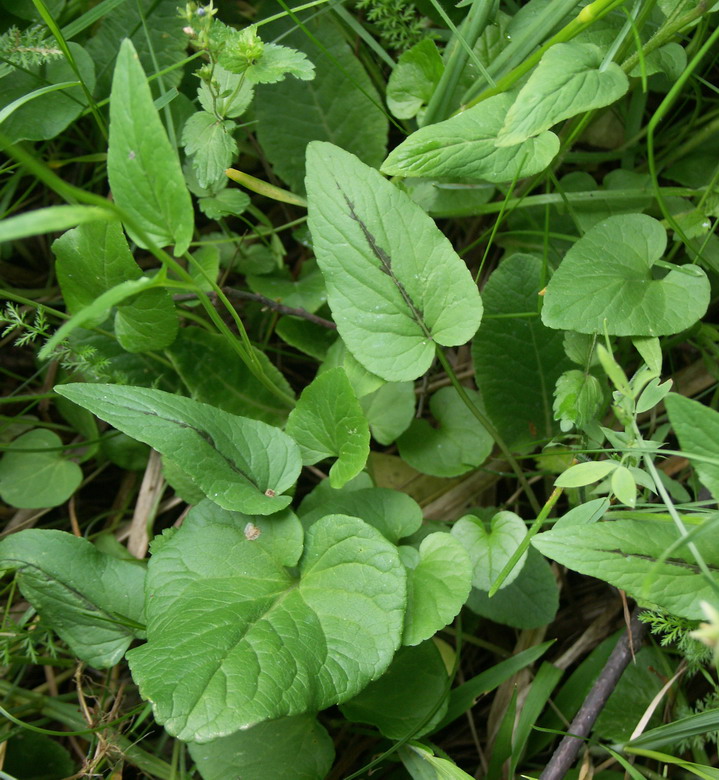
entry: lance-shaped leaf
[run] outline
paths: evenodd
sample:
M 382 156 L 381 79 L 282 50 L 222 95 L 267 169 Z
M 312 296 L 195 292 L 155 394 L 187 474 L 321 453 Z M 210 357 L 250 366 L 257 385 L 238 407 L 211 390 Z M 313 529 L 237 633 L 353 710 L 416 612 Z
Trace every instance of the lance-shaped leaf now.
M 616 101 L 628 90 L 629 82 L 619 65 L 611 62 L 601 69 L 603 53 L 596 45 L 572 42 L 557 44 L 548 49 L 509 109 L 496 145 L 502 147 L 510 147 L 547 130 L 558 122 L 581 113 L 606 106 Z
M 142 229 L 149 239 L 161 246 L 175 244 L 174 253 L 179 256 L 187 249 L 193 234 L 193 208 L 176 152 L 170 143 L 156 109 L 146 77 L 130 39 L 124 39 L 115 66 L 110 104 L 110 130 L 107 167 L 114 201 L 133 219 L 133 223 Z M 141 246 L 145 243 L 129 230 L 133 240 Z
M 466 181 L 508 182 L 520 177 L 531 176 L 545 169 L 560 149 L 556 134 L 545 132 L 523 143 L 508 147 L 499 147 L 496 142 L 506 114 L 512 102 L 511 96 L 501 93 L 445 121 L 424 127 L 413 133 L 389 154 L 380 170 L 391 176 L 439 178 Z
M 0 570 L 16 570 L 21 591 L 26 598 L 79 658 L 98 668 L 110 667 L 120 660 L 132 641 L 138 636 L 138 630 L 133 626 L 144 622 L 144 590 L 145 568 L 143 564 L 113 557 L 101 552 L 85 539 L 61 531 L 29 529 L 10 536 L 0 542 Z
M 314 142 L 308 146 L 306 185 L 309 203 L 309 223 L 317 259 L 327 284 L 328 300 L 339 332 L 349 350 L 367 369 L 389 381 L 410 381 L 425 373 L 434 358 L 435 344 L 450 346 L 461 345 L 473 336 L 481 320 L 482 308 L 479 293 L 469 271 L 431 219 L 401 191 L 354 156 L 328 143 Z
M 570 248 L 546 289 L 541 320 L 549 327 L 576 331 L 580 333 L 603 333 L 605 326 L 609 335 L 626 336 L 659 336 L 677 333 L 693 325 L 707 311 L 710 295 L 710 285 L 704 271 L 694 264 L 678 266 L 661 278 L 654 278 L 652 267 L 661 257 L 666 247 L 666 231 L 657 220 L 642 214 L 612 216 L 594 226 Z
M 300 453 L 294 441 L 280 430 L 257 420 L 236 416 L 199 402 L 154 389 L 102 384 L 66 384 L 55 387 L 57 393 L 75 402 L 130 436 L 149 445 L 174 462 L 191 477 L 207 497 L 224 508 L 251 514 L 268 515 L 285 508 L 291 501 L 291 497 L 280 495 L 293 485 L 301 468 Z
M 336 368 L 318 375 L 303 392 L 295 408 L 289 415 L 286 430 L 298 443 L 304 464 L 311 465 L 328 457 L 337 456 L 337 460 L 332 466 L 329 473 L 331 487 L 340 488 L 362 470 L 369 454 L 369 427 L 366 418 L 343 369 Z
M 566 525 L 559 529 L 539 534 L 533 538 L 532 543 L 542 554 L 578 572 L 604 580 L 625 591 L 637 600 L 654 604 L 671 613 L 695 620 L 704 617 L 700 602 L 716 599 L 716 591 L 700 571 L 694 556 L 685 543 L 679 543 L 679 532 L 672 523 L 649 520 L 616 520 L 592 524 Z M 708 567 L 714 580 L 719 584 L 719 544 L 715 530 L 704 533 L 691 538 Z
M 148 568 L 148 643 L 128 653 L 133 676 L 143 696 L 152 702 L 157 720 L 179 739 L 205 742 L 266 720 L 320 710 L 350 698 L 385 671 L 400 643 L 405 602 L 405 575 L 395 547 L 373 528 L 357 518 L 333 514 L 315 523 L 307 532 L 297 578 L 239 529 L 224 524 L 196 526 L 190 515 L 178 532 L 163 543 Z

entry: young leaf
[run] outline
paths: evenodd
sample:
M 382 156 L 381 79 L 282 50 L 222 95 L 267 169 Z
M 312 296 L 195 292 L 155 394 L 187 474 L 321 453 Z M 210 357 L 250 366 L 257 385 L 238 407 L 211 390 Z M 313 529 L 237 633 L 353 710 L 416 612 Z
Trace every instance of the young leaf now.
M 692 463 L 700 480 L 709 490 L 715 499 L 719 500 L 719 412 L 698 402 L 672 392 L 665 398 L 665 405 L 672 425 L 679 440 L 682 449 L 696 456 Z M 706 457 L 706 462 L 701 458 Z
M 478 518 L 472 515 L 466 515 L 454 523 L 451 533 L 468 551 L 473 568 L 472 586 L 481 590 L 489 591 L 498 576 L 526 535 L 526 525 L 514 512 L 502 511 L 494 515 L 488 527 Z M 524 553 L 512 571 L 506 578 L 502 587 L 507 587 L 518 577 L 527 558 L 527 553 Z
M 340 488 L 363 469 L 369 454 L 369 426 L 345 373 L 340 367 L 318 375 L 302 393 L 296 407 L 290 414 L 287 422 L 286 431 L 299 445 L 304 465 L 311 465 L 327 457 L 337 456 L 338 460 L 332 466 L 329 473 L 331 487 Z
M 67 384 L 54 387 L 57 393 L 68 398 L 132 437 L 148 444 L 173 461 L 192 477 L 205 495 L 223 508 L 261 515 L 271 514 L 287 507 L 292 498 L 281 494 L 293 485 L 301 468 L 300 455 L 296 443 L 280 430 L 261 422 L 233 415 L 202 403 L 154 389 L 100 384 Z
M 418 559 L 414 556 L 402 559 L 408 569 L 407 590 L 407 607 L 402 641 L 404 645 L 416 645 L 430 637 L 453 620 L 465 602 L 470 592 L 472 579 L 472 566 L 467 553 L 458 540 L 450 534 L 438 532 L 424 538 L 419 548 Z
M 624 95 L 629 87 L 628 79 L 618 64 L 611 62 L 601 69 L 603 53 L 596 45 L 573 42 L 556 44 L 548 49 L 509 109 L 497 141 L 499 147 L 511 147 L 543 132 L 559 122 L 575 115 L 611 104 Z
M 204 780 L 227 780 L 232 777 L 244 780 L 267 780 L 270 776 L 274 780 L 322 780 L 330 770 L 335 756 L 333 741 L 325 729 L 311 713 L 260 723 L 250 728 L 210 742 L 188 744 L 189 752 Z
M 635 507 L 637 495 L 637 485 L 631 471 L 625 466 L 620 465 L 612 472 L 611 481 L 611 489 L 618 500 L 631 508 Z
M 436 44 L 431 38 L 425 38 L 401 55 L 388 80 L 386 99 L 388 108 L 396 118 L 410 119 L 417 115 L 429 101 L 444 71 L 444 65 Z
M 604 478 L 618 467 L 619 463 L 613 460 L 603 460 L 576 464 L 565 471 L 555 480 L 556 487 L 569 488 L 582 487 L 598 481 Z
M 110 105 L 110 132 L 107 167 L 114 200 L 155 243 L 161 246 L 173 244 L 176 257 L 180 255 L 188 248 L 193 232 L 193 209 L 175 149 L 171 146 L 153 101 L 146 77 L 131 41 L 126 38 L 121 45 L 115 68 Z M 144 242 L 129 229 L 129 233 L 137 244 L 144 247 Z
M 297 579 L 240 529 L 223 524 L 198 526 L 189 515 L 182 527 L 152 556 L 148 572 L 148 643 L 128 653 L 131 670 L 143 696 L 152 702 L 157 721 L 179 739 L 205 742 L 270 719 L 316 711 L 351 698 L 386 669 L 399 645 L 405 604 L 405 574 L 395 549 L 380 533 L 358 519 L 334 514 L 316 522 L 307 532 Z
M 441 178 L 500 183 L 533 175 L 545 169 L 559 150 L 559 140 L 552 132 L 546 132 L 521 144 L 509 147 L 500 147 L 496 145 L 497 136 L 513 99 L 507 94 L 499 94 L 447 120 L 419 129 L 391 152 L 381 167 L 382 172 L 391 176 Z
M 231 164 L 237 153 L 237 145 L 232 135 L 232 131 L 235 123 L 230 120 L 218 120 L 216 116 L 206 111 L 200 111 L 191 115 L 185 123 L 182 134 L 182 142 L 188 155 L 192 155 L 192 162 L 200 187 L 207 188 L 225 178 L 224 172 Z
M 212 81 L 217 93 L 212 92 L 206 81 L 202 82 L 198 91 L 198 100 L 204 111 L 225 118 L 236 118 L 242 115 L 249 106 L 254 94 L 253 85 L 241 74 L 230 73 L 219 64 L 215 64 L 212 74 Z
M 644 602 L 648 601 L 671 613 L 695 620 L 704 616 L 699 602 L 715 599 L 715 589 L 707 582 L 686 545 L 677 546 L 678 530 L 669 523 L 647 520 L 615 520 L 610 522 L 572 525 L 541 533 L 533 538 L 532 543 L 542 554 L 578 572 L 604 580 L 617 587 L 626 590 L 632 597 Z M 715 533 L 707 533 L 693 539 L 718 584 L 719 548 Z M 673 548 L 670 557 L 666 559 L 666 550 Z
M 531 255 L 517 254 L 504 259 L 490 277 L 482 293 L 485 317 L 473 341 L 472 354 L 477 384 L 488 415 L 509 447 L 519 448 L 540 439 L 551 438 L 557 431 L 552 415 L 552 390 L 560 375 L 570 365 L 564 354 L 561 334 L 544 326 L 538 316 L 508 318 L 503 315 L 537 311 L 538 294 L 541 288 L 542 260 Z M 485 316 L 490 314 L 504 316 L 495 319 Z
M 491 453 L 494 441 L 458 396 L 454 388 L 446 387 L 437 391 L 430 399 L 429 408 L 439 427 L 434 427 L 426 420 L 414 420 L 408 429 L 397 441 L 401 456 L 412 467 L 423 473 L 444 477 L 458 476 L 482 464 Z M 474 404 L 481 405 L 478 392 L 467 389 L 467 393 Z
M 373 724 L 387 739 L 400 740 L 409 737 L 418 738 L 431 731 L 441 720 L 446 712 L 449 682 L 446 667 L 435 642 L 428 640 L 414 647 L 403 647 L 397 653 L 385 674 L 353 698 L 341 706 L 342 713 L 349 721 Z
M 313 142 L 308 146 L 307 163 L 308 221 L 318 262 L 326 280 L 330 309 L 346 346 L 363 366 L 389 381 L 411 381 L 426 372 L 434 357 L 435 345 L 454 346 L 464 343 L 473 336 L 481 320 L 482 306 L 479 294 L 468 270 L 431 219 L 402 192 L 354 156 L 327 143 Z
M 102 553 L 85 539 L 61 531 L 29 529 L 9 536 L 0 542 L 0 569 L 16 569 L 21 592 L 78 657 L 97 668 L 111 667 L 120 660 L 132 641 L 140 634 L 128 625 L 128 621 L 138 624 L 144 623 L 144 590 L 145 568 L 141 563 L 124 560 Z
M 652 266 L 661 258 L 666 246 L 666 231 L 657 220 L 642 214 L 612 216 L 597 224 L 572 246 L 547 286 L 541 320 L 549 327 L 574 330 L 583 333 L 603 333 L 605 328 L 610 335 L 627 336 L 656 336 L 673 334 L 690 327 L 707 311 L 710 295 L 709 282 L 704 272 L 696 265 L 679 266 L 662 278 L 653 279 Z
M 58 506 L 70 498 L 82 481 L 83 473 L 79 465 L 67 459 L 61 451 L 62 441 L 58 435 L 44 428 L 39 428 L 23 434 L 4 448 L 4 453 L 0 459 L 0 497 L 8 504 L 17 508 L 32 509 Z
M 554 394 L 554 401 L 553 408 L 554 418 L 559 421 L 562 431 L 567 432 L 575 425 L 580 428 L 596 417 L 604 400 L 604 393 L 598 379 L 587 371 L 573 370 L 566 371 L 557 379 Z

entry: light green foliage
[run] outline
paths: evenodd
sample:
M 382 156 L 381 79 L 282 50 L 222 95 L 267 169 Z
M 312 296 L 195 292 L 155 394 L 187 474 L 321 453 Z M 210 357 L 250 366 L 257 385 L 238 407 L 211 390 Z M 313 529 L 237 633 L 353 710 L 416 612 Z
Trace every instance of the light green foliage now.
M 398 651 L 386 672 L 376 681 L 367 686 L 360 694 L 341 706 L 342 713 L 349 721 L 373 724 L 387 739 L 400 740 L 411 735 L 415 739 L 431 731 L 443 718 L 447 708 L 447 689 L 449 683 L 447 669 L 436 645 L 431 639 L 413 647 L 403 647 Z
M 408 569 L 407 590 L 407 609 L 402 641 L 404 645 L 416 645 L 432 636 L 456 617 L 469 594 L 472 580 L 472 564 L 467 553 L 458 539 L 450 534 L 438 532 L 429 534 L 422 540 L 418 551 L 409 547 L 401 547 L 400 552 L 403 562 Z
M 394 547 L 375 530 L 357 518 L 335 515 L 320 520 L 307 531 L 298 580 L 240 529 L 222 524 L 198 527 L 191 518 L 153 555 L 148 571 L 148 589 L 155 595 L 148 605 L 148 643 L 127 654 L 133 674 L 142 694 L 152 702 L 156 717 L 170 733 L 186 740 L 208 741 L 265 720 L 314 711 L 351 698 L 386 669 L 399 644 L 405 601 L 404 572 Z
M 414 780 L 470 780 L 471 776 L 466 773 L 449 760 L 433 755 L 429 749 L 423 746 L 410 744 L 402 747 L 398 752 L 405 767 Z
M 565 526 L 539 534 L 531 541 L 541 553 L 578 572 L 600 578 L 622 589 L 643 603 L 649 603 L 686 618 L 699 619 L 703 617 L 700 600 L 713 601 L 716 584 L 712 586 L 699 571 L 695 558 L 685 544 L 678 544 L 678 531 L 670 521 L 662 522 L 637 519 Z M 714 569 L 719 563 L 719 550 L 715 534 L 705 533 L 694 537 L 694 542 L 706 563 Z
M 252 727 L 204 744 L 189 743 L 189 752 L 204 780 L 226 780 L 230 777 L 240 777 L 244 780 L 266 780 L 271 777 L 275 780 L 323 780 L 332 765 L 335 753 L 332 738 L 311 713 L 260 723 Z
M 543 132 L 564 119 L 614 103 L 627 91 L 630 82 L 618 64 L 612 62 L 600 69 L 603 56 L 602 51 L 594 45 L 572 42 L 557 44 L 548 49 L 509 109 L 496 144 L 501 147 L 511 147 Z
M 676 333 L 694 324 L 706 311 L 709 301 L 709 282 L 703 271 L 696 265 L 677 266 L 662 278 L 652 278 L 652 267 L 661 257 L 666 247 L 666 232 L 658 221 L 646 215 L 634 214 L 611 217 L 596 225 L 572 246 L 547 286 L 541 320 L 549 327 L 574 330 L 582 333 L 607 332 L 611 335 L 658 336 Z
M 247 110 L 254 96 L 254 89 L 252 84 L 241 74 L 232 73 L 218 64 L 214 65 L 210 82 L 203 80 L 198 90 L 198 100 L 204 111 L 224 119 L 231 119 L 238 118 Z
M 695 456 L 692 463 L 700 480 L 709 490 L 715 498 L 719 500 L 719 412 L 695 401 L 676 394 L 670 394 L 664 399 L 669 418 L 683 449 Z
M 424 39 L 400 56 L 395 68 L 390 75 L 387 86 L 387 106 L 393 115 L 401 119 L 409 119 L 417 116 L 429 101 L 444 71 L 443 61 L 435 43 L 430 39 Z
M 340 488 L 363 469 L 369 454 L 369 426 L 343 368 L 336 368 L 321 374 L 303 391 L 294 410 L 290 413 L 286 427 L 287 433 L 298 442 L 304 465 L 311 465 L 327 457 L 336 456 L 337 460 L 330 469 L 329 475 L 331 487 Z
M 23 434 L 8 445 L 0 459 L 0 495 L 7 504 L 19 508 L 31 509 L 57 506 L 65 502 L 75 491 L 82 481 L 83 473 L 79 465 L 67 459 L 61 450 L 62 442 L 58 435 L 44 428 L 39 428 Z
M 637 497 L 637 487 L 635 479 L 630 469 L 622 465 L 618 465 L 611 475 L 611 490 L 620 502 L 632 508 L 635 506 Z
M 67 384 L 56 386 L 55 391 L 89 410 L 115 427 L 133 437 L 148 444 L 173 461 L 191 476 L 206 496 L 224 508 L 254 514 L 271 514 L 287 507 L 291 499 L 282 493 L 293 485 L 301 468 L 300 454 L 295 442 L 280 430 L 259 421 L 233 415 L 208 405 L 157 390 L 109 385 Z
M 468 181 L 506 182 L 538 173 L 547 167 L 559 150 L 559 140 L 552 132 L 545 132 L 520 144 L 503 148 L 497 145 L 497 138 L 508 110 L 512 104 L 512 96 L 501 93 L 445 121 L 422 128 L 412 134 L 391 152 L 381 167 L 382 172 L 392 176 L 441 178 Z
M 203 213 L 210 219 L 214 219 L 218 220 L 227 216 L 238 216 L 244 212 L 250 205 L 250 198 L 246 193 L 238 189 L 225 188 L 221 190 L 213 196 L 207 197 L 202 197 L 198 199 L 198 206 Z
M 447 346 L 462 344 L 474 335 L 481 319 L 482 305 L 471 275 L 432 220 L 404 194 L 352 155 L 326 143 L 313 142 L 307 150 L 309 221 L 318 262 L 325 277 L 330 308 L 346 346 L 362 365 L 390 382 L 416 379 L 427 370 L 434 356 L 435 343 Z
M 142 633 L 131 625 L 141 626 L 144 620 L 144 588 L 145 568 L 141 563 L 123 560 L 101 553 L 87 540 L 60 531 L 30 529 L 9 536 L 0 542 L 0 570 L 16 570 L 20 588 L 24 596 L 68 645 L 79 658 L 98 668 L 111 667 L 120 660 L 132 641 Z
M 570 431 L 574 426 L 581 428 L 596 417 L 604 401 L 604 392 L 598 379 L 590 372 L 571 369 L 558 377 L 554 391 L 554 400 L 553 407 L 554 419 L 560 422 L 562 432 Z
M 415 396 L 413 384 L 409 382 L 396 383 L 389 382 L 372 392 L 360 398 L 360 404 L 369 423 L 372 436 L 377 442 L 385 446 L 394 442 L 409 426 L 414 416 L 415 410 Z
M 258 137 L 276 173 L 295 191 L 304 192 L 305 152 L 308 143 L 315 140 L 328 141 L 356 155 L 369 166 L 378 167 L 386 153 L 388 124 L 379 94 L 364 68 L 355 56 L 336 23 L 326 14 L 307 24 L 307 29 L 322 42 L 322 49 L 318 48 L 300 31 L 286 39 L 309 55 L 317 66 L 314 80 L 299 82 L 291 80 L 258 89 L 255 107 L 258 123 Z
M 115 68 L 110 106 L 110 134 L 108 154 L 108 175 L 115 202 L 127 213 L 150 240 L 162 246 L 173 244 L 176 255 L 182 254 L 187 248 L 192 237 L 193 225 L 193 211 L 189 193 L 186 187 L 176 152 L 171 146 L 154 104 L 145 75 L 131 42 L 127 39 L 122 44 Z M 131 238 L 142 247 L 146 243 L 127 226 Z
M 542 261 L 534 256 L 517 254 L 504 259 L 490 277 L 482 292 L 485 311 L 487 315 L 531 314 L 514 318 L 485 318 L 473 342 L 472 354 L 477 384 L 490 419 L 510 447 L 519 448 L 540 439 L 550 438 L 557 431 L 552 416 L 552 390 L 562 371 L 570 366 L 564 357 L 561 334 L 544 326 L 538 316 L 530 316 L 537 309 L 538 294 L 542 286 Z
M 603 460 L 576 464 L 569 468 L 555 480 L 555 486 L 567 488 L 580 487 L 588 485 L 598 481 L 607 476 L 619 466 L 618 462 L 613 460 Z
M 229 168 L 237 152 L 237 145 L 232 135 L 234 124 L 231 120 L 221 120 L 206 111 L 199 111 L 189 117 L 183 128 L 182 139 L 186 154 L 192 156 L 192 163 L 200 186 L 206 188 L 223 179 L 225 169 Z
M 687 64 L 687 57 L 685 49 L 679 44 L 675 42 L 671 42 L 649 53 L 644 59 L 645 74 L 649 76 L 660 73 L 666 75 L 671 82 L 676 81 L 681 75 Z M 632 77 L 640 77 L 643 71 L 639 63 L 628 73 Z
M 188 271 L 199 288 L 206 292 L 212 291 L 213 287 L 212 283 L 217 281 L 220 271 L 220 252 L 216 245 L 209 244 L 200 247 L 192 253 L 192 262 L 188 263 Z M 238 192 L 236 194 L 245 195 L 236 190 L 228 192 Z
M 463 546 L 469 554 L 473 570 L 472 585 L 479 590 L 489 591 L 500 573 L 525 536 L 526 530 L 524 522 L 514 512 L 502 511 L 495 514 L 487 525 L 475 515 L 466 515 L 453 524 L 451 533 Z M 524 553 L 512 571 L 507 575 L 502 586 L 506 588 L 518 577 L 527 558 L 528 554 Z
M 428 421 L 423 419 L 414 420 L 408 429 L 397 441 L 402 458 L 419 471 L 436 476 L 458 476 L 482 464 L 489 457 L 494 441 L 461 400 L 454 388 L 446 387 L 437 391 L 430 399 L 429 408 L 439 427 L 432 427 Z M 480 405 L 480 398 L 476 391 L 466 390 L 473 404 Z

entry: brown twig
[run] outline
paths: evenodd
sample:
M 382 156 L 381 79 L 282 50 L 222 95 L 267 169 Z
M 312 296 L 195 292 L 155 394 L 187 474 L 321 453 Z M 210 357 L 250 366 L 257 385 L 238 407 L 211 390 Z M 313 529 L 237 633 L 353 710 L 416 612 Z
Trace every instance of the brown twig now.
M 568 730 L 569 734 L 563 738 L 541 775 L 539 780 L 561 780 L 573 764 L 583 743 L 583 738 L 588 735 L 595 721 L 617 684 L 624 670 L 632 659 L 632 648 L 638 650 L 647 627 L 637 619 L 642 609 L 634 608 L 628 632 L 624 633 L 613 650 L 599 676 L 570 725 Z

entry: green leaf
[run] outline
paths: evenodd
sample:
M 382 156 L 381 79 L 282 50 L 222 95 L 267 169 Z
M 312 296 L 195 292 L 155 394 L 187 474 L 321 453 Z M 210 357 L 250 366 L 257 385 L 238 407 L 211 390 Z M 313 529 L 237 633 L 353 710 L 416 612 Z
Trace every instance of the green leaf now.
M 612 473 L 611 480 L 611 490 L 620 502 L 634 509 L 637 496 L 637 485 L 631 471 L 626 466 L 618 465 Z
M 324 780 L 334 760 L 335 752 L 333 742 L 326 730 L 312 714 L 305 714 L 261 723 L 252 727 L 204 744 L 189 743 L 189 752 L 204 780 L 227 780 L 232 777 L 248 780 L 267 780 L 270 776 L 274 780 Z
M 252 84 L 241 74 L 232 73 L 216 63 L 212 72 L 212 81 L 216 89 L 214 95 L 206 81 L 201 82 L 198 92 L 198 100 L 204 111 L 225 118 L 236 118 L 242 115 L 249 106 L 254 96 L 254 89 Z
M 473 336 L 481 320 L 482 306 L 479 293 L 469 271 L 431 219 L 401 191 L 355 157 L 327 143 L 313 142 L 308 148 L 307 164 L 308 218 L 318 263 L 326 279 L 329 305 L 346 346 L 363 366 L 389 381 L 411 381 L 426 372 L 435 356 L 435 344 L 450 346 L 461 345 Z
M 553 133 L 547 132 L 513 147 L 498 147 L 497 136 L 513 99 L 508 94 L 499 94 L 449 119 L 423 128 L 413 133 L 391 152 L 381 167 L 382 172 L 391 176 L 440 178 L 464 181 L 486 181 L 494 183 L 508 182 L 533 175 L 545 169 L 559 150 L 559 140 Z
M 401 55 L 388 80 L 386 98 L 388 109 L 399 119 L 410 119 L 416 116 L 429 101 L 444 71 L 444 64 L 435 42 L 429 38 L 425 38 Z
M 41 235 L 45 233 L 65 230 L 73 226 L 100 221 L 116 220 L 116 216 L 108 209 L 95 206 L 64 205 L 38 209 L 25 212 L 16 216 L 4 219 L 0 225 L 0 242 L 7 242 L 35 235 Z
M 23 729 L 19 729 L 7 740 L 5 759 L 3 765 L 3 770 L 8 776 L 25 780 L 63 780 L 75 773 L 75 764 L 68 750 L 48 736 Z
M 184 740 L 209 741 L 265 720 L 319 710 L 351 698 L 387 668 L 399 644 L 405 603 L 404 572 L 395 549 L 380 533 L 358 519 L 334 514 L 317 522 L 307 531 L 298 580 L 239 529 L 226 525 L 199 526 L 190 518 L 152 557 L 148 571 L 148 643 L 128 653 L 131 670 L 143 696 L 152 702 L 156 718 L 170 733 Z
M 378 167 L 386 153 L 388 122 L 377 89 L 348 44 L 342 30 L 328 13 L 305 24 L 306 29 L 322 42 L 321 50 L 300 29 L 283 40 L 311 56 L 316 65 L 315 80 L 298 82 L 291 80 L 258 89 L 255 104 L 258 127 L 258 140 L 277 174 L 296 192 L 304 192 L 305 152 L 308 143 L 314 140 L 328 141 L 356 155 L 369 166 Z
M 398 383 L 389 382 L 376 390 L 360 398 L 360 404 L 369 423 L 372 436 L 377 442 L 385 446 L 392 444 L 409 426 L 414 416 L 416 399 L 413 384 L 409 382 Z
M 473 568 L 472 585 L 480 590 L 489 591 L 495 581 L 526 535 L 526 525 L 514 512 L 500 511 L 493 516 L 487 527 L 481 519 L 473 515 L 466 515 L 455 522 L 452 527 L 451 533 L 464 547 L 468 552 Z M 505 578 L 502 588 L 506 588 L 518 577 L 527 558 L 527 553 L 523 553 L 511 573 Z
M 212 244 L 201 246 L 192 253 L 193 262 L 188 264 L 188 271 L 197 285 L 205 292 L 213 292 L 212 282 L 216 282 L 219 276 L 220 270 L 220 252 L 217 246 Z M 238 190 L 226 190 L 222 192 L 235 192 L 239 195 L 245 195 Z
M 605 478 L 607 476 L 619 466 L 619 462 L 612 460 L 603 460 L 581 463 L 572 466 L 562 473 L 555 481 L 556 487 L 569 488 L 582 487 L 593 483 Z
M 547 50 L 509 109 L 497 141 L 498 147 L 510 147 L 548 130 L 552 126 L 563 120 L 581 113 L 609 105 L 617 100 L 627 92 L 629 85 L 628 79 L 618 64 L 611 62 L 600 68 L 604 54 L 596 45 L 573 42 L 556 44 Z
M 552 390 L 562 371 L 570 366 L 563 353 L 562 334 L 544 326 L 538 316 L 506 318 L 511 313 L 530 313 L 537 310 L 539 292 L 542 286 L 542 261 L 534 256 L 518 254 L 504 259 L 490 277 L 482 292 L 485 317 L 473 341 L 472 354 L 476 380 L 488 415 L 509 447 L 520 448 L 540 439 L 550 439 L 557 431 L 552 415 Z M 502 315 L 494 319 L 486 315 Z
M 574 425 L 580 428 L 595 418 L 599 412 L 604 401 L 604 392 L 598 379 L 590 372 L 573 369 L 565 372 L 557 379 L 554 391 L 554 398 L 553 411 L 555 419 L 559 421 L 563 432 L 569 432 Z
M 472 566 L 467 553 L 457 538 L 446 533 L 438 532 L 430 534 L 423 539 L 417 556 L 401 556 L 408 569 L 407 590 L 407 609 L 402 643 L 406 645 L 416 645 L 432 636 L 452 621 L 460 611 L 470 592 L 472 579 Z
M 235 124 L 232 120 L 218 120 L 216 116 L 206 111 L 200 111 L 191 115 L 185 123 L 182 134 L 182 141 L 187 155 L 192 155 L 192 162 L 200 187 L 207 188 L 226 177 L 224 172 L 231 164 L 237 153 L 237 145 L 232 135 Z
M 410 744 L 400 748 L 398 753 L 406 769 L 414 780 L 471 780 L 471 776 L 466 773 L 449 760 L 433 755 L 429 749 L 423 746 Z
M 179 324 L 174 302 L 168 292 L 162 289 L 155 289 L 141 293 L 131 301 L 118 306 L 114 324 L 116 337 L 121 346 L 128 352 L 143 352 L 164 349 L 172 344 L 176 337 L 179 329 Z
M 664 401 L 673 428 L 678 438 L 682 449 L 693 456 L 692 463 L 700 481 L 707 487 L 715 499 L 719 500 L 719 412 L 700 403 L 675 393 L 670 393 Z M 704 462 L 701 458 L 708 458 Z
M 390 542 L 397 544 L 399 540 L 415 533 L 422 526 L 422 510 L 413 498 L 404 493 L 386 488 L 377 488 L 373 487 L 355 490 L 337 491 L 313 491 L 303 502 L 299 511 L 303 525 L 307 528 L 316 521 L 329 514 L 340 514 L 361 517 L 364 521 L 379 530 Z
M 434 427 L 426 420 L 414 420 L 408 429 L 397 441 L 401 457 L 414 468 L 423 473 L 444 477 L 458 476 L 482 464 L 492 451 L 494 441 L 464 404 L 454 388 L 445 387 L 434 393 L 429 402 L 429 409 L 440 426 Z M 477 405 L 481 404 L 479 394 L 467 388 L 470 399 Z
M 689 264 L 677 267 L 662 278 L 653 278 L 652 267 L 662 255 L 666 246 L 666 232 L 657 220 L 642 214 L 611 216 L 592 228 L 571 247 L 547 286 L 541 320 L 549 327 L 574 330 L 583 333 L 604 332 L 605 324 L 609 335 L 656 336 L 673 334 L 690 327 L 706 312 L 709 301 L 709 280 L 698 266 Z
M 329 475 L 331 487 L 340 488 L 363 469 L 369 455 L 369 427 L 358 401 L 343 369 L 337 368 L 320 374 L 303 391 L 296 406 L 289 415 L 286 430 L 298 443 L 304 465 L 311 465 L 327 457 L 336 456 L 337 460 L 330 469 Z
M 198 205 L 200 209 L 209 219 L 218 220 L 223 217 L 228 216 L 238 216 L 248 209 L 251 203 L 249 196 L 244 192 L 238 189 L 225 188 L 212 197 L 202 197 L 198 199 Z
M 74 654 L 94 667 L 103 668 L 112 666 L 118 662 L 138 633 L 129 623 L 140 624 L 144 621 L 144 590 L 145 568 L 141 563 L 118 559 L 100 552 L 86 539 L 59 531 L 30 529 L 6 537 L 0 544 L 0 569 L 16 570 L 21 591 L 24 596 L 68 645 Z
M 108 153 L 108 176 L 115 201 L 144 232 L 149 239 L 160 246 L 174 244 L 175 255 L 179 256 L 185 252 L 192 238 L 193 228 L 193 209 L 176 152 L 171 145 L 153 102 L 147 80 L 132 43 L 127 39 L 122 43 L 115 68 L 110 106 L 110 133 Z M 146 247 L 146 243 L 129 228 L 130 237 L 141 247 Z
M 79 486 L 83 477 L 82 470 L 78 464 L 66 459 L 61 451 L 62 441 L 58 435 L 42 427 L 23 434 L 6 447 L 0 462 L 0 495 L 6 503 L 17 508 L 32 509 L 58 506 L 68 500 Z
M 300 454 L 295 443 L 280 430 L 261 422 L 233 415 L 202 403 L 154 389 L 102 384 L 66 384 L 54 387 L 56 392 L 90 411 L 125 433 L 148 444 L 173 461 L 191 476 L 205 495 L 223 508 L 252 514 L 267 515 L 284 509 L 291 501 L 290 496 L 280 495 L 294 484 L 301 468 Z
M 490 599 L 487 591 L 473 588 L 467 601 L 468 608 L 477 614 L 497 623 L 523 629 L 536 629 L 547 625 L 553 621 L 559 605 L 559 590 L 553 573 L 547 561 L 534 549 L 530 547 L 526 562 L 512 583 L 500 590 Z
M 388 739 L 401 740 L 409 737 L 418 738 L 431 731 L 444 716 L 447 708 L 447 696 L 449 685 L 447 670 L 436 644 L 430 640 L 413 647 L 404 647 L 399 650 L 384 675 L 369 685 L 355 697 L 341 706 L 342 713 L 349 721 L 372 724 Z
M 631 341 L 643 359 L 649 369 L 658 377 L 661 373 L 663 358 L 660 340 L 655 337 L 636 337 Z
M 578 572 L 604 580 L 617 587 L 627 591 L 628 595 L 643 602 L 649 602 L 671 613 L 694 620 L 704 618 L 699 602 L 715 600 L 716 592 L 700 572 L 693 555 L 684 544 L 678 546 L 678 531 L 671 523 L 649 520 L 616 520 L 609 522 L 569 525 L 539 534 L 531 542 L 542 554 Z M 707 533 L 692 539 L 711 571 L 715 571 L 719 564 L 719 549 L 715 534 Z
M 326 292 L 324 278 L 314 262 L 309 261 L 304 263 L 302 272 L 297 280 L 293 280 L 289 274 L 283 277 L 262 275 L 263 276 L 247 275 L 247 282 L 250 288 L 255 292 L 282 303 L 287 306 L 304 309 L 309 312 L 314 313 L 326 303 Z

